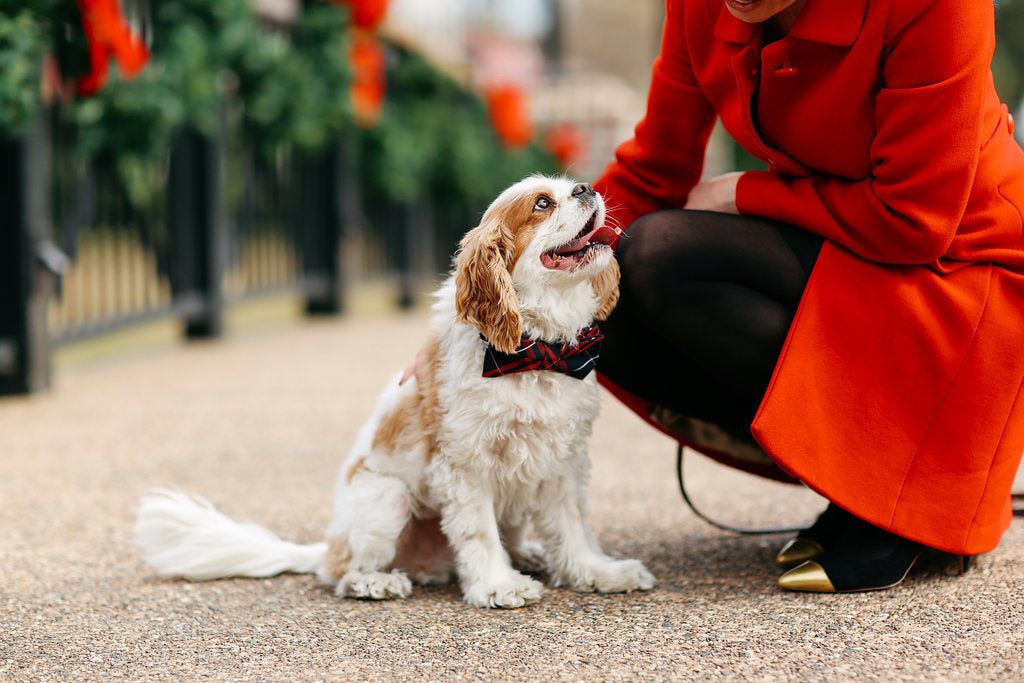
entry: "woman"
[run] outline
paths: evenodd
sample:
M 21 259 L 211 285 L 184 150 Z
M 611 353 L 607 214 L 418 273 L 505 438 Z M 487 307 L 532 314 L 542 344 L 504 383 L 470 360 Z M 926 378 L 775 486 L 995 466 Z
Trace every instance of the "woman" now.
M 779 554 L 780 564 L 801 563 L 779 579 L 785 589 L 834 592 L 885 588 L 900 583 L 925 546 L 967 557 L 993 549 L 1011 520 L 1009 492 L 1024 446 L 1024 153 L 1012 138 L 1013 120 L 994 92 L 989 66 L 995 41 L 991 0 L 668 0 L 661 54 L 655 64 L 646 115 L 596 184 L 620 226 L 629 226 L 617 247 L 623 274 L 620 306 L 606 325 L 600 369 L 606 384 L 636 410 L 701 450 L 741 455 L 762 448 L 780 468 L 830 499 L 826 512 Z M 699 181 L 704 149 L 716 115 L 737 143 L 767 164 L 767 169 Z

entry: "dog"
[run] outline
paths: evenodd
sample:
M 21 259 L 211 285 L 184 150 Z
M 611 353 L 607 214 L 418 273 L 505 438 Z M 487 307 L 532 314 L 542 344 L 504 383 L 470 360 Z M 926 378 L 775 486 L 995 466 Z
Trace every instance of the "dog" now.
M 589 186 L 564 177 L 530 176 L 501 193 L 460 243 L 452 271 L 436 293 L 429 337 L 421 351 L 414 378 L 397 375 L 387 386 L 340 470 L 326 542 L 300 546 L 282 540 L 259 526 L 235 523 L 202 500 L 165 490 L 153 491 L 142 499 L 134 537 L 146 561 L 164 575 L 200 580 L 237 576 L 262 577 L 286 572 L 315 573 L 342 597 L 384 599 L 409 597 L 414 583 L 427 585 L 459 580 L 466 602 L 478 607 L 515 608 L 541 600 L 544 585 L 525 572 L 546 572 L 554 586 L 606 593 L 652 589 L 656 580 L 640 561 L 613 559 L 602 551 L 587 521 L 588 440 L 599 409 L 599 393 L 593 370 L 600 335 L 594 323 L 607 317 L 618 300 L 618 269 L 610 244 L 618 230 L 606 225 L 604 199 Z

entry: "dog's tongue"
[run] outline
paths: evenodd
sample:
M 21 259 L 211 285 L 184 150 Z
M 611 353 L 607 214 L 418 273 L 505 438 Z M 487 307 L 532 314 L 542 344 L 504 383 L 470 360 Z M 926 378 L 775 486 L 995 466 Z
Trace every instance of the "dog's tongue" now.
M 613 246 L 621 235 L 621 230 L 605 225 L 603 225 L 579 236 L 571 242 L 556 250 L 556 253 L 562 255 L 569 255 L 579 251 L 590 244 L 602 244 Z
M 606 223 L 594 231 L 589 237 L 589 242 L 606 244 L 613 247 L 618 243 L 623 231 L 619 228 Z

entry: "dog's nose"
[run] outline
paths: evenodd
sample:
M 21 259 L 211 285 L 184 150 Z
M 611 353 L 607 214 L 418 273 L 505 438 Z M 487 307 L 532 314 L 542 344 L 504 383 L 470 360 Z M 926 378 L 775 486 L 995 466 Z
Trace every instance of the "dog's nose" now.
M 594 195 L 595 193 L 591 185 L 584 183 L 580 183 L 575 185 L 571 193 L 572 196 L 577 198 L 583 195 Z

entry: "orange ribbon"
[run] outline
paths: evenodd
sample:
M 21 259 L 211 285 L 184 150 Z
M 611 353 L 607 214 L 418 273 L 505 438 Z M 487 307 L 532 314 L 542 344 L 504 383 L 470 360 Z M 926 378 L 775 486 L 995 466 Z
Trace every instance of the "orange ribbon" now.
M 78 81 L 77 88 L 79 94 L 85 96 L 95 94 L 106 84 L 111 56 L 117 62 L 121 75 L 128 79 L 137 75 L 149 60 L 149 50 L 143 42 L 134 32 L 123 15 L 118 0 L 77 0 L 82 15 L 84 32 L 88 42 L 91 71 Z
M 353 37 L 349 57 L 352 70 L 351 96 L 354 118 L 358 125 L 367 128 L 373 127 L 379 117 L 386 90 L 386 60 L 383 48 L 374 36 L 363 31 L 355 31 Z
M 518 87 L 505 85 L 492 87 L 485 92 L 486 100 L 491 124 L 502 144 L 511 149 L 524 147 L 530 143 L 533 133 L 533 126 L 529 114 L 525 95 Z

